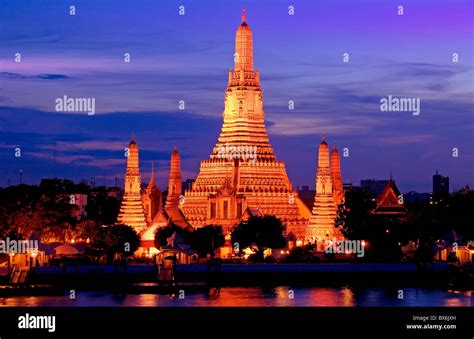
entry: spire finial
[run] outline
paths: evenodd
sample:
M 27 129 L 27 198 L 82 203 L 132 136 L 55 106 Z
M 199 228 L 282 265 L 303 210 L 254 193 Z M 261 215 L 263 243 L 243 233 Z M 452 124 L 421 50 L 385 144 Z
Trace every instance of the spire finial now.
M 147 187 L 147 189 L 152 189 L 156 186 L 154 176 L 154 161 L 152 161 L 152 169 L 150 178 L 149 183 Z
M 326 141 L 326 135 L 324 134 L 326 134 L 325 131 L 326 130 L 323 130 L 322 137 L 322 141 Z
M 244 6 L 242 9 L 242 23 L 245 23 L 247 19 L 246 10 Z
M 132 141 L 135 141 L 135 134 L 136 133 L 132 132 Z

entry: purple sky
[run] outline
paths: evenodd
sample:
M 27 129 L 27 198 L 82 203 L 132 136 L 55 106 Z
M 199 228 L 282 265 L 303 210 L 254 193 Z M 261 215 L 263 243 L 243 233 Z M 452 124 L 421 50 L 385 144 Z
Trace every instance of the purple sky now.
M 245 5 L 254 40 L 254 65 L 260 70 L 268 134 L 278 159 L 285 161 L 290 179 L 294 185 L 314 185 L 317 148 L 324 130 L 330 143 L 349 150 L 349 157 L 341 157 L 343 181 L 358 184 L 360 179 L 373 178 L 386 179 L 392 171 L 400 190 L 431 191 L 431 175 L 437 170 L 451 178 L 451 189 L 474 184 L 474 142 L 473 1 L 220 1 L 74 1 L 76 16 L 69 15 L 69 3 L 56 1 L 3 1 L 0 5 L 0 102 L 0 186 L 18 183 L 18 170 L 23 169 L 24 182 L 33 183 L 53 175 L 53 150 L 56 149 L 56 175 L 76 180 L 96 178 L 96 183 L 112 185 L 116 176 L 122 184 L 125 167 L 123 152 L 133 131 L 139 144 L 143 179 L 147 183 L 153 159 L 156 165 L 159 187 L 166 188 L 170 151 L 175 144 L 182 153 L 183 178 L 196 178 L 200 160 L 207 159 L 220 131 L 227 72 L 233 65 L 235 31 L 240 22 L 241 7 Z M 421 112 L 418 117 L 406 112 L 380 112 L 380 99 L 389 96 L 421 98 Z M 96 114 L 55 112 L 55 98 L 64 97 L 94 97 L 96 102 Z M 123 63 L 123 53 L 131 53 L 131 63 Z M 179 100 L 185 100 L 185 111 L 177 109 Z M 404 4 L 404 16 L 397 15 L 397 7 Z M 452 62 L 452 53 L 459 53 L 459 63 Z M 288 100 L 295 101 L 295 110 L 288 110 Z M 288 15 L 289 4 L 294 5 L 295 15 Z M 185 5 L 185 15 L 179 16 L 179 5 Z M 349 52 L 349 63 L 342 62 L 342 55 Z M 459 157 L 452 157 L 452 148 L 459 148 Z M 15 53 L 21 53 L 21 63 L 14 62 Z M 23 150 L 20 158 L 15 157 L 16 146 Z

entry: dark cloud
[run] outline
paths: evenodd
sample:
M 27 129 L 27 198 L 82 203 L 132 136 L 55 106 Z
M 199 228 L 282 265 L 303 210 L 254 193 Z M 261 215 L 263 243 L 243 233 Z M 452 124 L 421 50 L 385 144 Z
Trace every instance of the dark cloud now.
M 0 107 L 0 160 L 1 158 L 0 171 L 6 173 L 0 185 L 6 185 L 7 177 L 15 177 L 15 171 L 21 166 L 29 175 L 29 180 L 36 181 L 51 174 L 53 156 L 55 152 L 58 170 L 65 176 L 78 180 L 83 176 L 100 173 L 109 176 L 122 176 L 124 169 L 124 150 L 134 132 L 140 148 L 140 159 L 145 169 L 151 160 L 167 164 L 173 147 L 177 146 L 181 152 L 183 164 L 183 172 L 195 167 L 199 160 L 207 157 L 215 142 L 220 128 L 220 122 L 183 111 L 175 112 L 118 112 L 91 116 L 76 114 L 53 113 L 30 109 Z M 21 159 L 14 158 L 14 150 L 18 146 L 22 151 Z M 157 180 L 165 185 L 167 178 L 163 176 Z
M 65 79 L 69 78 L 68 76 L 60 74 L 40 74 L 39 73 L 38 78 L 43 79 L 49 79 L 47 80 L 56 79 Z
M 70 78 L 69 76 L 62 74 L 49 74 L 45 73 L 36 75 L 26 75 L 17 73 L 5 72 L 0 72 L 0 78 L 13 79 L 40 79 L 51 80 L 62 79 L 66 79 Z

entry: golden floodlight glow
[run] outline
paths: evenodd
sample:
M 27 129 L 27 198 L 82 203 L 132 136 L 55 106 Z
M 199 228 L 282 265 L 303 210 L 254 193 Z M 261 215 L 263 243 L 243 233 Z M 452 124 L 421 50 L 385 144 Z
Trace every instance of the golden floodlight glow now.
M 124 194 L 117 222 L 119 224 L 124 224 L 133 227 L 138 232 L 143 231 L 146 227 L 146 222 L 144 209 L 141 194 L 141 179 L 139 167 L 139 153 L 138 146 L 133 137 L 128 148 L 128 152 Z
M 298 239 L 304 239 L 307 221 L 311 213 L 298 197 L 297 191 L 293 189 L 287 175 L 284 162 L 277 161 L 266 131 L 262 89 L 261 90 L 259 71 L 253 68 L 253 44 L 252 31 L 247 22 L 247 17 L 245 11 L 242 16 L 242 22 L 237 29 L 235 40 L 234 69 L 229 71 L 227 88 L 225 94 L 222 130 L 208 160 L 201 161 L 199 173 L 191 189 L 186 190 L 183 211 L 191 225 L 199 227 L 209 224 L 221 224 L 227 234 L 236 223 L 249 216 L 276 215 L 287 227 L 287 231 L 295 234 Z
M 344 238 L 340 230 L 335 227 L 335 223 L 337 210 L 337 206 L 344 202 L 344 194 L 342 186 L 342 178 L 340 168 L 340 161 L 339 154 L 335 146 L 330 154 L 328 145 L 323 135 L 323 139 L 319 146 L 318 153 L 318 164 L 316 178 L 316 193 L 311 218 L 308 224 L 306 238 L 315 240 L 320 243 L 325 240 L 329 239 L 334 239 L 341 240 Z M 320 245 L 318 250 L 322 250 L 324 245 Z M 329 242 L 332 246 L 332 240 Z

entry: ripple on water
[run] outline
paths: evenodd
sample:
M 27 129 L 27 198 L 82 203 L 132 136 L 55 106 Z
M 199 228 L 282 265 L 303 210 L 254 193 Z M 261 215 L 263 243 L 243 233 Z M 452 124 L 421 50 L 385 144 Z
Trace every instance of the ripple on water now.
M 296 287 L 281 286 L 277 287 L 224 287 L 219 290 L 213 289 L 208 292 L 188 293 L 173 295 L 139 294 L 117 295 L 107 291 L 77 291 L 75 300 L 69 299 L 69 294 L 65 296 L 41 296 L 0 298 L 0 306 L 12 307 L 19 306 L 77 306 L 81 307 L 86 306 L 140 306 L 155 307 L 160 306 L 173 307 L 194 306 L 199 307 L 216 306 L 259 307 L 274 306 L 278 307 L 293 306 L 309 307 L 314 306 L 342 306 L 346 307 L 361 306 L 367 307 L 382 306 L 392 306 L 396 307 L 405 306 L 450 306 L 454 307 L 465 306 L 473 306 L 474 293 L 470 291 L 463 292 L 457 291 L 447 291 L 435 289 L 409 288 L 397 289 L 367 288 L 363 289 L 348 287 Z

